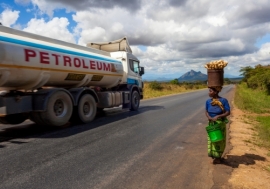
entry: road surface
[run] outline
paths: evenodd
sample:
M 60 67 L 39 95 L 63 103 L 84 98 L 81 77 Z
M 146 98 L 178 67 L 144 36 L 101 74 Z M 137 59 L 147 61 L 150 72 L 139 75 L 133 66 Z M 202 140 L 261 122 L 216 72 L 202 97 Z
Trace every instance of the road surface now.
M 0 178 L 0 188 L 7 189 L 23 188 L 28 189 L 46 188 L 50 189 L 61 188 L 88 189 L 100 188 L 131 189 L 135 188 L 152 189 L 164 188 L 168 189 L 185 188 L 199 189 L 219 188 L 225 184 L 230 174 L 231 168 L 224 165 L 214 165 L 210 163 L 210 159 L 207 155 L 207 144 L 205 127 L 207 123 L 205 115 L 205 102 L 208 97 L 208 89 L 141 101 L 139 112 L 131 112 L 117 108 L 110 110 L 106 110 L 104 114 L 99 115 L 91 124 L 81 125 L 71 125 L 60 128 L 41 127 L 28 121 L 23 124 L 15 126 L 0 125 L 0 165 L 1 169 Z M 229 85 L 223 89 L 221 96 L 225 97 L 231 102 L 234 92 L 234 85 Z

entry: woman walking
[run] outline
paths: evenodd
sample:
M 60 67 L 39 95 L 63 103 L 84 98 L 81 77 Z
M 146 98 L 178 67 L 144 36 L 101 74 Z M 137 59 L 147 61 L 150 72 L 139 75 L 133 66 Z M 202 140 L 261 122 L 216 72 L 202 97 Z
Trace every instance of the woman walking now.
M 208 137 L 208 156 L 213 158 L 213 164 L 220 163 L 222 159 L 222 155 L 225 149 L 226 141 L 226 123 L 228 123 L 228 121 L 226 117 L 230 115 L 230 107 L 227 99 L 219 96 L 219 93 L 223 87 L 219 86 L 217 87 L 208 87 L 209 89 L 209 97 L 211 98 L 206 101 L 206 115 L 209 121 L 209 123 L 220 124 L 223 135 L 224 133 L 224 138 L 222 141 L 216 142 L 211 142 L 209 136 Z

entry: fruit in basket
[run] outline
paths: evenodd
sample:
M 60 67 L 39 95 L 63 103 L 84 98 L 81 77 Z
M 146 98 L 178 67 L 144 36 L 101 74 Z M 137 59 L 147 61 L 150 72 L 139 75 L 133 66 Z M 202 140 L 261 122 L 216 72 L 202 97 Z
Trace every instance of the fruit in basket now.
M 227 65 L 229 63 L 223 60 L 216 60 L 214 61 L 208 62 L 204 67 L 207 69 L 224 69 Z

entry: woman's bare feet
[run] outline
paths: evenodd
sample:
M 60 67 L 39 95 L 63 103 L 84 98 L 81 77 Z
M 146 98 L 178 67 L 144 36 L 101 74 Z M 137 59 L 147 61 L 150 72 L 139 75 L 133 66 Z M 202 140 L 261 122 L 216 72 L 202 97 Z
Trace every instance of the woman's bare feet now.
M 221 164 L 222 162 L 222 158 L 216 158 L 213 160 L 213 164 Z

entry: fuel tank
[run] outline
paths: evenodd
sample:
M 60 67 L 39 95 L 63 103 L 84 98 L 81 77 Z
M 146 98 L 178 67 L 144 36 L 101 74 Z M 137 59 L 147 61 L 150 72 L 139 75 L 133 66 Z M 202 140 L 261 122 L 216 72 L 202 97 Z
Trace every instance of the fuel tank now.
M 67 88 L 91 86 L 97 86 L 107 88 L 113 87 L 119 84 L 123 76 L 123 66 L 121 61 L 110 57 L 110 53 L 103 51 L 82 46 L 38 35 L 16 30 L 11 28 L 0 26 L 0 90 L 31 90 L 43 87 L 60 87 Z

